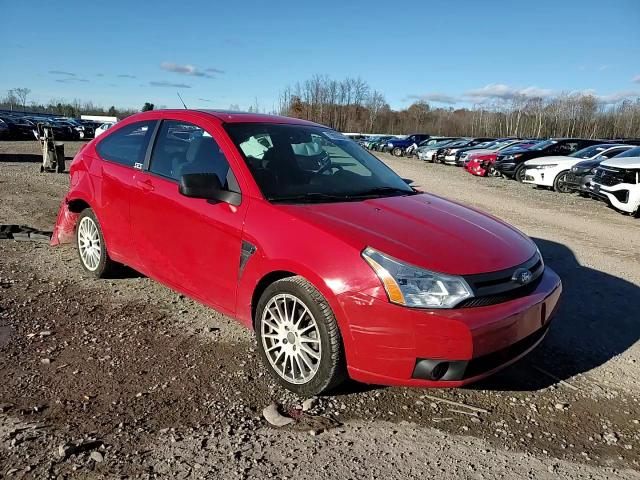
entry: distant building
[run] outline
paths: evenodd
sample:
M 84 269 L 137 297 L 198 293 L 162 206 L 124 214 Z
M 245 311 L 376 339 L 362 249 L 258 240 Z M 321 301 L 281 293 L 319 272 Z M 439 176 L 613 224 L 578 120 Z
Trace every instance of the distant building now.
M 114 122 L 112 123 L 118 122 L 118 118 L 114 116 L 89 115 L 81 115 L 81 119 L 85 120 L 89 120 L 93 121 L 106 123 L 109 122 Z

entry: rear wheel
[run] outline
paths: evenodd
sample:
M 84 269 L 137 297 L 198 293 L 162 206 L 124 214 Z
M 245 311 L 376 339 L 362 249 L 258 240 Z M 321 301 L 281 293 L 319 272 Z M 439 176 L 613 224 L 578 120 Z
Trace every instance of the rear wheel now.
M 104 278 L 115 268 L 116 264 L 109 258 L 101 229 L 98 221 L 93 211 L 89 207 L 81 212 L 76 228 L 76 238 L 79 255 L 83 268 L 92 275 L 98 278 Z
M 558 192 L 563 193 L 570 193 L 571 189 L 567 183 L 567 179 L 568 171 L 563 171 L 558 174 L 555 178 L 553 184 L 553 189 Z
M 281 385 L 301 396 L 313 396 L 333 389 L 347 378 L 344 353 L 340 332 L 334 315 L 325 298 L 304 277 L 296 276 L 279 280 L 270 285 L 261 296 L 256 309 L 255 330 L 259 350 L 263 361 L 270 373 Z
M 525 173 L 525 168 L 523 164 L 520 164 L 516 169 L 514 173 L 514 179 L 521 183 L 524 181 Z
M 402 156 L 403 151 L 401 148 L 397 147 L 393 149 L 391 153 L 393 153 L 391 154 L 398 157 Z

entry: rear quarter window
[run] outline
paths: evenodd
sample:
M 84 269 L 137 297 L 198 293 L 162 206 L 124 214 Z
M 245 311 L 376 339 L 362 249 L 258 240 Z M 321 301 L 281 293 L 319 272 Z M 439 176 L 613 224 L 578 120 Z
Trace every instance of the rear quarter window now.
M 143 163 L 148 144 L 156 124 L 156 120 L 132 123 L 108 134 L 97 144 L 96 149 L 102 159 L 128 166 L 133 167 L 135 163 Z

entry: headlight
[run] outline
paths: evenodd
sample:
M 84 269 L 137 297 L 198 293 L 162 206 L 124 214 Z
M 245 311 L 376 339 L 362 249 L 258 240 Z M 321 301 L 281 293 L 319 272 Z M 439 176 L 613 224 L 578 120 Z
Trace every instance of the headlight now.
M 590 173 L 595 174 L 597 172 L 597 168 L 599 167 L 595 167 L 591 169 L 590 172 Z
M 471 289 L 463 278 L 425 270 L 408 264 L 368 247 L 362 252 L 362 256 L 372 268 L 382 283 L 389 299 L 393 303 L 410 307 L 429 308 L 452 308 L 464 300 L 473 296 Z
M 536 165 L 532 167 L 539 170 L 541 169 L 545 169 L 555 167 L 558 165 L 556 164 L 548 164 L 544 165 Z
M 390 147 L 393 147 L 393 143 L 389 142 L 387 145 Z

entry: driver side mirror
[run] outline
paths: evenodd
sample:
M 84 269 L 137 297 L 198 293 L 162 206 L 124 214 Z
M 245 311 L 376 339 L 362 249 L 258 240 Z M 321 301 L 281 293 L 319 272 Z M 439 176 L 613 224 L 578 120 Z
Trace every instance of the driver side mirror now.
M 224 189 L 217 174 L 213 173 L 195 173 L 193 174 L 183 174 L 180 179 L 179 186 L 179 193 L 188 197 L 205 199 L 209 201 L 216 201 L 228 203 L 232 205 L 240 205 L 241 201 L 241 194 Z

